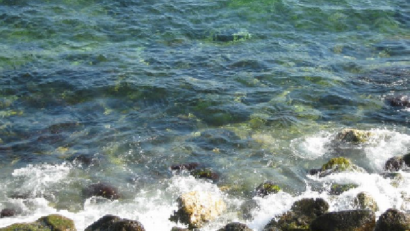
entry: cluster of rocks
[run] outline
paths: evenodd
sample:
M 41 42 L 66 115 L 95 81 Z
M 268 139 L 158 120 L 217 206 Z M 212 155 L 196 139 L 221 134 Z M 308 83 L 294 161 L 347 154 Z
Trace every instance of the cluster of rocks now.
M 264 227 L 263 231 L 323 231 L 410 231 L 410 215 L 395 209 L 389 209 L 382 214 L 376 223 L 375 212 L 379 210 L 377 203 L 367 192 L 359 192 L 353 202 L 356 210 L 329 212 L 329 205 L 323 198 L 307 198 L 296 201 L 288 212 L 274 218 Z M 170 221 L 186 225 L 188 228 L 173 227 L 172 231 L 196 230 L 202 227 L 207 223 L 216 219 L 226 211 L 227 205 L 221 197 L 207 192 L 197 191 L 192 191 L 180 195 L 177 200 L 178 208 L 170 217 Z M 63 230 L 67 231 L 76 230 L 73 221 L 60 215 L 49 215 L 31 223 L 14 224 L 0 229 L 0 231 L 23 230 Z M 111 215 L 106 215 L 85 229 L 87 231 L 145 231 L 143 225 L 139 221 L 124 219 Z M 348 159 L 344 157 L 337 157 L 331 159 L 320 168 L 309 170 L 310 174 L 322 177 L 341 172 L 366 172 L 362 168 L 354 164 Z M 208 168 L 203 168 L 196 162 L 170 166 L 171 170 L 178 173 L 187 172 L 197 178 L 207 179 L 214 182 L 219 179 L 219 175 Z M 96 196 L 112 200 L 122 198 L 118 189 L 107 183 L 95 183 L 84 188 L 82 193 L 85 198 Z M 373 136 L 371 132 L 349 129 L 345 129 L 336 136 L 337 141 L 355 144 L 366 142 Z M 410 168 L 410 152 L 409 154 L 389 159 L 385 165 L 385 170 L 391 172 Z M 263 197 L 277 193 L 281 190 L 280 186 L 271 181 L 262 182 L 255 190 L 254 196 Z M 243 218 L 247 220 L 252 218 L 252 211 L 258 208 L 258 203 L 254 200 L 248 200 L 240 207 Z M 348 190 L 358 187 L 354 184 L 332 184 L 329 194 L 339 195 Z M 252 230 L 244 224 L 237 222 L 232 222 L 217 231 L 248 231 Z M 0 217 L 15 216 L 16 210 L 9 208 L 5 208 L 0 213 Z

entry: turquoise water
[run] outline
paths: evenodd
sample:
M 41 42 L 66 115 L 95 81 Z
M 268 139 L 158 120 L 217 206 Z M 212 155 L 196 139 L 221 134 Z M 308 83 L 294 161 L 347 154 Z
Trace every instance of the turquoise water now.
M 350 0 L 338 1 L 266 0 L 256 1 L 234 0 L 167 1 L 161 0 L 146 1 L 134 0 L 107 1 L 59 0 L 0 0 L 0 183 L 0 208 L 17 207 L 21 212 L 17 218 L 0 219 L 0 227 L 49 212 L 60 212 L 74 219 L 80 231 L 111 209 L 112 213 L 140 220 L 150 230 L 169 230 L 174 224 L 166 220 L 175 206 L 174 200 L 180 192 L 197 187 L 224 195 L 230 200 L 231 211 L 235 211 L 242 200 L 252 197 L 252 190 L 264 180 L 273 180 L 288 194 L 280 196 L 285 210 L 291 201 L 309 192 L 309 185 L 321 185 L 322 181 L 309 178 L 306 173 L 310 169 L 319 167 L 333 156 L 345 155 L 370 173 L 364 177 L 377 185 L 381 180 L 374 175 L 382 172 L 384 161 L 393 156 L 402 155 L 410 151 L 409 109 L 391 106 L 386 99 L 399 95 L 410 95 L 410 3 L 405 0 Z M 360 147 L 352 146 L 336 149 L 331 147 L 331 142 L 337 132 L 347 127 L 373 131 L 378 134 L 373 141 Z M 81 189 L 95 182 L 107 182 L 117 186 L 124 196 L 120 201 L 99 203 L 81 198 Z M 169 168 L 172 164 L 196 162 L 220 174 L 219 182 L 213 183 L 174 174 Z M 396 196 L 402 188 L 376 194 L 385 201 L 385 207 L 399 207 Z M 257 231 L 269 220 L 262 215 L 248 223 Z M 231 212 L 222 221 L 209 225 L 211 229 L 229 220 L 242 220 Z M 29 195 L 27 199 L 11 199 L 11 194 Z M 333 210 L 346 208 L 335 202 Z M 128 212 L 136 207 L 146 212 Z

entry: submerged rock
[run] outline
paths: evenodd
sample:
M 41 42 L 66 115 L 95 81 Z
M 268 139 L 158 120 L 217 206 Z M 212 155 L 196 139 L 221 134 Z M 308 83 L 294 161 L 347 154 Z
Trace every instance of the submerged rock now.
M 278 220 L 273 219 L 265 226 L 264 231 L 289 230 L 310 230 L 310 224 L 313 220 L 327 212 L 329 208 L 328 204 L 325 200 L 321 198 L 314 199 L 303 199 L 295 202 L 290 209 L 291 210 L 280 216 Z
M 310 229 L 316 231 L 373 231 L 376 223 L 375 219 L 375 215 L 373 211 L 367 210 L 351 210 L 347 211 L 332 212 L 327 213 L 316 218 L 311 224 Z
M 356 188 L 359 186 L 355 184 L 332 184 L 330 191 L 330 194 L 333 195 L 339 195 L 351 189 Z
M 83 191 L 84 196 L 87 198 L 94 196 L 98 196 L 109 199 L 113 200 L 115 199 L 119 199 L 120 197 L 119 192 L 118 194 L 118 189 L 109 184 L 105 183 L 95 183 L 97 184 L 92 184 L 90 185 L 85 189 Z
M 6 217 L 10 217 L 15 216 L 16 212 L 14 209 L 6 208 L 2 210 L 1 210 L 0 214 L 0 218 Z
M 212 37 L 214 41 L 223 42 L 232 42 L 243 41 L 251 38 L 251 34 L 245 30 L 241 30 L 229 29 L 231 30 L 227 30 L 216 33 Z
M 139 222 L 135 220 L 123 219 L 119 217 L 111 215 L 106 215 L 101 218 L 86 228 L 85 231 L 145 231 L 143 225 Z
M 267 181 L 261 184 L 256 188 L 256 192 L 255 192 L 257 196 L 263 197 L 268 195 L 277 193 L 281 190 L 280 186 L 279 186 L 271 181 Z
M 252 229 L 250 229 L 247 225 L 237 222 L 233 222 L 228 224 L 223 228 L 222 228 L 217 231 L 252 231 Z
M 48 231 L 52 230 L 57 231 L 76 231 L 76 229 L 72 220 L 67 218 L 60 215 L 55 215 L 55 214 L 39 218 L 37 221 L 30 223 L 22 223 L 14 224 L 10 226 L 4 228 L 0 228 L 0 231 L 14 231 L 18 230 L 39 231 Z
M 206 192 L 193 191 L 184 194 L 180 196 L 177 200 L 178 204 L 178 210 L 171 215 L 170 220 L 174 222 L 180 222 L 186 224 L 191 228 L 198 228 L 202 226 L 207 222 L 213 220 L 219 216 L 226 209 L 226 205 L 224 201 L 218 197 Z
M 258 203 L 254 200 L 248 200 L 243 203 L 240 208 L 242 214 L 242 218 L 246 220 L 249 220 L 253 218 L 252 211 L 256 210 L 254 209 L 259 209 L 259 207 Z
M 339 141 L 356 144 L 363 143 L 367 141 L 369 141 L 368 140 L 372 134 L 371 132 L 361 130 L 353 129 L 343 129 L 342 131 L 337 134 L 336 139 Z
M 382 214 L 377 222 L 376 226 L 375 231 L 406 231 L 410 230 L 410 214 L 406 214 L 395 209 L 388 209 L 387 211 Z
M 374 212 L 375 212 L 378 210 L 378 206 L 376 202 L 372 196 L 367 193 L 363 192 L 362 192 L 358 194 L 354 200 L 354 204 L 358 209 L 365 210 L 370 210 Z

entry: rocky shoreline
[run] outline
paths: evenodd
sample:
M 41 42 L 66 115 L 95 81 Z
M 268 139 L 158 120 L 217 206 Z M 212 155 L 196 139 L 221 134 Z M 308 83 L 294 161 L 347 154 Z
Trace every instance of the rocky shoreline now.
M 410 231 L 410 213 L 389 207 L 376 221 L 376 213 L 379 209 L 377 202 L 372 196 L 365 192 L 360 192 L 354 199 L 354 210 L 349 210 L 330 212 L 328 202 L 321 198 L 304 198 L 294 202 L 289 211 L 271 218 L 270 222 L 264 227 L 262 231 L 388 231 Z M 174 227 L 170 231 L 199 230 L 208 222 L 216 219 L 227 211 L 227 206 L 223 199 L 210 193 L 198 191 L 192 191 L 180 195 L 177 200 L 178 208 L 168 219 L 176 224 L 183 225 L 188 228 Z M 52 230 L 71 231 L 76 229 L 73 221 L 61 215 L 53 214 L 40 218 L 32 223 L 17 223 L 4 228 L 0 228 L 0 231 L 23 230 L 32 230 L 41 231 Z M 145 231 L 143 224 L 136 220 L 124 219 L 113 215 L 107 214 L 86 228 L 85 231 L 118 231 L 122 230 L 133 231 Z M 340 156 L 331 159 L 319 168 L 309 170 L 307 174 L 320 178 L 344 172 L 353 172 L 362 173 L 367 171 L 353 163 L 350 159 Z M 198 163 L 185 163 L 171 166 L 170 170 L 175 174 L 187 172 L 196 178 L 206 179 L 212 182 L 218 182 L 219 174 L 211 169 L 205 168 Z M 393 157 L 387 160 L 384 166 L 383 177 L 400 180 L 400 171 L 407 171 L 410 167 L 410 153 L 405 155 Z M 101 197 L 112 200 L 121 199 L 121 194 L 117 188 L 105 183 L 96 183 L 84 188 L 82 192 L 84 198 Z M 372 136 L 372 132 L 353 129 L 344 129 L 337 134 L 335 142 L 358 145 L 369 140 Z M 282 190 L 280 186 L 271 181 L 267 181 L 260 184 L 254 191 L 254 196 L 263 197 L 280 192 Z M 243 203 L 238 214 L 245 220 L 252 220 L 252 211 L 259 209 L 258 204 L 252 199 Z M 340 184 L 332 183 L 329 194 L 339 195 L 358 186 L 353 184 Z M 245 224 L 237 222 L 231 222 L 222 227 L 217 231 L 243 231 L 252 230 Z M 18 212 L 11 208 L 5 208 L 0 213 L 0 218 L 17 216 Z

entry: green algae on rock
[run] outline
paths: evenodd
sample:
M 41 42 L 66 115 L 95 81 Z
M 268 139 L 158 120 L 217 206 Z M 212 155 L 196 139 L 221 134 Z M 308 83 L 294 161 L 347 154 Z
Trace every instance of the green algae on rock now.
M 268 195 L 278 193 L 281 189 L 281 187 L 273 182 L 271 181 L 267 181 L 259 185 L 256 189 L 256 195 L 263 197 Z
M 30 223 L 22 223 L 14 224 L 10 226 L 4 228 L 0 228 L 0 231 L 14 231 L 18 230 L 39 231 L 76 231 L 76 229 L 72 220 L 62 216 L 61 215 L 53 214 L 54 215 L 50 215 L 43 217 L 39 218 L 37 221 Z

